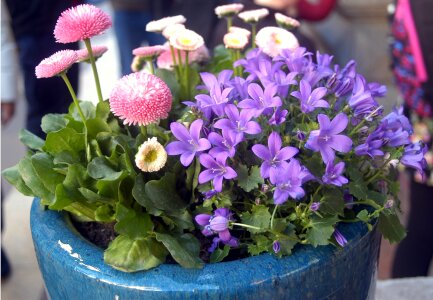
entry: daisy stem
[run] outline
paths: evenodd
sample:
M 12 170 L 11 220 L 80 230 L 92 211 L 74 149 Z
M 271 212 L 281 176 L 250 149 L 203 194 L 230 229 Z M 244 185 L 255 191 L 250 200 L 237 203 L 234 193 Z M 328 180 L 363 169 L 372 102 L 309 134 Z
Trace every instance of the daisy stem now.
M 146 60 L 150 70 L 151 74 L 154 75 L 155 73 L 153 62 L 152 58 L 150 59 L 148 59 Z
M 180 77 L 179 73 L 179 70 L 177 66 L 176 65 L 176 59 L 174 49 L 172 45 L 170 45 L 170 50 L 172 58 L 173 63 L 173 67 L 175 70 L 176 75 L 177 77 L 178 82 Z
M 251 24 L 252 28 L 252 47 L 253 49 L 256 48 L 255 38 L 256 36 L 256 26 L 258 26 L 254 23 Z
M 232 17 L 230 16 L 225 18 L 227 19 L 227 32 L 229 32 L 231 27 L 232 27 Z
M 237 69 L 234 65 L 234 63 L 236 60 L 236 54 L 234 49 L 229 49 L 231 55 L 232 65 L 235 77 L 236 75 L 237 77 Z
M 277 205 L 275 205 L 272 215 L 270 223 L 270 227 L 272 231 L 273 228 L 273 224 L 274 218 L 278 207 L 278 203 Z
M 102 94 L 101 89 L 98 72 L 96 67 L 95 60 L 92 49 L 90 39 L 84 39 L 84 42 L 88 51 L 92 68 L 93 73 L 96 86 L 97 93 L 99 102 L 103 102 Z
M 186 55 L 185 56 L 185 77 L 187 93 L 187 99 L 189 100 L 191 97 L 190 92 L 189 79 L 188 75 L 189 76 L 188 72 L 189 66 L 189 51 L 185 51 Z

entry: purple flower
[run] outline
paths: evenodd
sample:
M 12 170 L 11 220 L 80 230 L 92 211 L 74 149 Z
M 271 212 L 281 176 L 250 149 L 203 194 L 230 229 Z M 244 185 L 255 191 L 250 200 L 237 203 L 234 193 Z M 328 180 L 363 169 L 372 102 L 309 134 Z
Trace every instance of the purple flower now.
M 296 133 L 297 138 L 302 141 L 306 138 L 305 135 L 306 134 L 302 131 L 298 129 Z
M 270 58 L 259 49 L 253 49 L 247 53 L 245 59 L 241 59 L 235 62 L 233 66 L 238 67 L 236 66 L 241 66 L 243 67 L 245 72 L 249 73 L 251 74 L 247 77 L 247 81 L 257 80 L 257 71 L 259 71 L 260 67 L 259 68 L 260 63 L 264 60 L 270 61 Z
M 222 186 L 223 178 L 228 179 L 232 179 L 237 177 L 237 173 L 230 167 L 226 163 L 226 158 L 220 156 L 214 159 L 211 155 L 207 154 L 201 154 L 200 157 L 200 162 L 207 170 L 202 171 L 199 175 L 198 180 L 200 184 L 206 183 L 207 182 L 213 180 L 213 183 L 215 191 L 222 192 Z
M 426 168 L 427 164 L 425 157 L 424 157 L 427 151 L 427 146 L 423 146 L 422 142 L 418 142 L 409 145 L 405 147 L 403 155 L 400 161 L 403 165 L 410 167 L 418 171 L 422 176 L 424 179 L 424 169 Z
M 280 242 L 276 240 L 273 243 L 273 250 L 275 254 L 276 252 L 276 254 L 280 252 L 281 248 Z
M 204 227 L 202 234 L 206 236 L 210 236 L 218 233 L 218 237 L 213 239 L 213 243 L 208 252 L 213 252 L 221 241 L 225 244 L 235 248 L 239 243 L 237 239 L 231 236 L 229 228 L 230 221 L 233 221 L 232 214 L 229 209 L 225 208 L 219 208 L 215 210 L 213 215 L 205 214 L 200 214 L 195 217 L 195 221 L 200 225 Z
M 319 210 L 320 206 L 320 202 L 313 202 L 312 204 L 311 202 L 310 209 L 311 211 L 315 211 Z
M 289 197 L 296 200 L 301 198 L 306 194 L 301 185 L 312 177 L 310 173 L 304 168 L 300 164 L 296 159 L 292 159 L 287 165 L 287 167 L 282 170 L 275 179 L 276 188 L 273 195 L 274 199 L 274 204 L 282 204 L 286 202 Z
M 347 136 L 339 134 L 347 127 L 348 121 L 348 117 L 343 113 L 339 113 L 331 122 L 327 115 L 321 114 L 318 115 L 318 121 L 320 126 L 320 130 L 314 130 L 310 132 L 309 138 L 305 146 L 315 152 L 320 151 L 323 161 L 327 163 L 334 160 L 335 156 L 334 150 L 339 152 L 346 153 L 350 151 L 352 147 L 352 140 Z
M 361 75 L 357 75 L 355 81 L 353 89 L 352 94 L 348 101 L 348 105 L 354 110 L 354 116 L 362 116 L 367 115 L 373 112 L 378 108 L 378 104 L 373 98 L 365 80 Z
M 214 190 L 209 190 L 211 191 L 207 191 L 202 193 L 204 197 L 204 200 L 206 200 L 210 199 L 217 194 L 218 194 L 218 192 Z
M 178 140 L 170 143 L 166 146 L 166 150 L 169 155 L 181 155 L 180 160 L 183 166 L 189 166 L 193 160 L 196 154 L 211 148 L 211 144 L 208 140 L 204 138 L 200 138 L 200 133 L 202 128 L 203 122 L 200 118 L 191 123 L 189 131 L 186 127 L 176 122 L 172 122 L 170 125 L 171 130 L 173 134 Z
M 386 96 L 387 91 L 387 87 L 376 82 L 371 82 L 373 83 L 368 83 L 368 88 L 370 91 L 372 96 L 375 97 L 382 97 Z
M 222 156 L 223 159 L 226 159 L 228 157 L 234 157 L 235 153 L 235 146 L 242 141 L 242 137 L 238 135 L 232 131 L 222 130 L 222 136 L 214 132 L 212 132 L 208 135 L 208 139 L 214 147 L 208 153 L 214 157 Z
M 231 76 L 233 75 L 233 71 L 231 70 L 223 70 L 218 74 L 218 78 L 214 77 L 216 76 L 211 73 L 205 72 L 200 73 L 200 76 L 204 84 L 205 85 L 201 85 L 197 86 L 198 91 L 199 90 L 207 90 L 209 91 L 216 87 L 222 88 L 226 86 L 230 80 Z
M 301 80 L 300 85 L 300 90 L 292 92 L 291 95 L 299 99 L 301 104 L 301 108 L 302 112 L 307 113 L 314 111 L 314 109 L 319 107 L 324 108 L 329 108 L 329 103 L 322 98 L 326 95 L 327 90 L 325 87 L 321 87 L 317 88 L 312 91 L 309 83 L 305 80 Z
M 282 105 L 282 101 L 281 101 L 280 97 L 276 96 L 275 95 L 277 91 L 277 87 L 272 84 L 266 86 L 264 91 L 257 83 L 251 83 L 248 87 L 248 93 L 251 99 L 246 99 L 241 101 L 238 105 L 238 107 L 246 109 L 252 111 L 254 116 L 256 117 L 260 116 L 263 112 L 269 108 L 278 107 Z
M 333 56 L 326 54 L 321 54 L 318 50 L 316 53 L 317 66 L 317 70 L 319 74 L 320 72 L 320 78 L 322 78 L 330 76 L 333 72 L 333 71 L 330 67 L 333 57 Z
M 288 111 L 286 110 L 281 110 L 281 108 L 277 108 L 272 116 L 269 120 L 268 124 L 271 125 L 279 125 L 285 122 L 286 121 L 286 117 L 288 113 Z
M 335 229 L 333 235 L 338 244 L 342 247 L 344 247 L 348 242 L 347 240 L 341 233 L 338 229 Z
M 337 97 L 343 96 L 351 92 L 353 88 L 356 74 L 356 63 L 353 59 L 347 63 L 347 64 L 340 72 L 338 64 L 335 67 L 335 72 L 328 80 L 326 86 L 333 92 L 334 92 Z
M 239 100 L 248 98 L 248 86 L 250 83 L 250 81 L 248 81 L 241 77 L 236 76 L 229 82 L 229 86 L 234 88 L 231 95 L 234 99 L 235 98 Z
M 299 47 L 294 50 L 286 49 L 282 50 L 282 54 L 274 59 L 276 61 L 284 61 L 287 66 L 290 72 L 295 72 L 303 74 L 306 67 L 311 64 L 311 59 L 312 53 L 306 52 L 306 48 Z
M 214 125 L 214 127 L 219 129 L 228 131 L 233 132 L 243 138 L 243 133 L 253 134 L 257 134 L 261 132 L 261 126 L 256 122 L 251 120 L 253 117 L 253 112 L 250 110 L 242 110 L 239 114 L 239 111 L 234 104 L 228 104 L 225 109 L 225 112 L 228 118 L 229 119 L 221 119 L 217 121 Z
M 214 86 L 210 91 L 210 95 L 204 94 L 200 94 L 195 97 L 201 109 L 206 109 L 211 108 L 212 110 L 217 116 L 222 117 L 224 114 L 224 109 L 229 101 L 228 95 L 232 90 L 234 88 L 226 88 L 222 90 L 219 86 Z
M 385 116 L 382 120 L 382 122 L 387 121 L 390 127 L 401 127 L 410 134 L 412 134 L 413 130 L 412 126 L 409 121 L 407 117 L 403 114 L 403 107 L 398 107 L 400 108 L 394 108 L 392 112 Z
M 337 186 L 341 186 L 348 183 L 348 179 L 342 175 L 344 171 L 344 162 L 337 163 L 335 166 L 331 160 L 327 164 L 325 173 L 322 178 L 322 181 L 326 184 L 331 184 Z
M 383 156 L 384 152 L 380 149 L 383 145 L 384 128 L 384 124 L 378 126 L 367 138 L 363 144 L 358 145 L 355 149 L 355 154 L 359 156 L 365 155 L 369 155 L 372 159 L 375 156 Z
M 278 176 L 288 168 L 288 164 L 286 161 L 290 159 L 300 151 L 294 147 L 287 147 L 281 148 L 282 144 L 282 140 L 278 133 L 272 132 L 268 139 L 268 147 L 260 144 L 252 146 L 252 150 L 254 154 L 263 160 L 260 171 L 263 178 L 270 178 L 271 183 L 275 183 Z

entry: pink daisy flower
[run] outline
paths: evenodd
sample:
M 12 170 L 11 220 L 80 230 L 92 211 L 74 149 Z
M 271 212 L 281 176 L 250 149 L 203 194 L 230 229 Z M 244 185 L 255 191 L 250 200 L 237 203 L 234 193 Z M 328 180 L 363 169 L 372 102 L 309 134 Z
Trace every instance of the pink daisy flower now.
M 204 39 L 200 35 L 195 32 L 191 30 L 185 29 L 176 32 L 171 36 L 169 41 L 172 46 L 177 49 L 187 51 L 192 51 L 196 50 L 202 46 L 204 45 Z
M 272 57 L 279 55 L 283 49 L 295 49 L 299 47 L 298 39 L 290 32 L 282 28 L 276 27 L 264 27 L 258 32 L 255 40 L 258 47 L 265 53 Z
M 182 24 L 170 24 L 162 31 L 162 35 L 168 40 L 169 40 L 171 36 L 177 32 L 177 31 L 186 29 L 184 25 Z
M 106 46 L 92 46 L 92 49 L 93 55 L 95 58 L 96 59 L 102 56 L 108 49 Z M 86 61 L 90 59 L 90 56 L 88 50 L 85 48 L 81 49 L 76 51 L 78 58 L 77 60 L 81 62 L 84 61 Z
M 299 21 L 293 18 L 287 16 L 280 13 L 275 13 L 275 19 L 278 25 L 284 28 L 289 29 L 293 29 L 299 27 L 300 25 Z
M 265 8 L 261 8 L 263 9 L 259 9 L 246 11 L 239 13 L 238 17 L 242 19 L 244 22 L 249 23 L 256 23 L 260 20 L 264 18 L 269 14 L 269 10 Z
M 175 54 L 176 62 L 173 61 L 170 49 L 167 47 L 165 51 L 157 58 L 157 64 L 158 68 L 172 70 L 174 65 L 178 64 L 178 50 L 174 48 Z M 205 45 L 203 45 L 196 50 L 189 52 L 189 63 L 195 62 L 200 63 L 208 60 L 210 56 L 209 51 Z M 182 62 L 185 62 L 186 55 L 185 51 L 180 51 Z
M 110 27 L 111 27 L 112 23 L 110 16 L 95 6 L 87 4 L 83 4 L 71 8 L 63 12 L 57 21 L 54 31 L 54 35 L 57 42 L 64 43 L 70 43 L 90 38 L 94 36 L 102 33 Z
M 230 17 L 235 15 L 239 13 L 244 7 L 244 5 L 239 3 L 232 3 L 234 4 L 222 5 L 215 8 L 215 13 L 219 18 L 226 17 Z
M 149 22 L 146 26 L 146 31 L 151 32 L 156 32 L 160 33 L 161 32 L 168 26 L 174 24 L 182 24 L 186 22 L 186 18 L 182 15 L 178 15 L 176 16 L 166 17 L 161 19 Z
M 241 50 L 245 48 L 245 47 L 248 43 L 248 37 L 244 34 L 238 31 L 234 31 L 236 32 L 230 32 L 224 35 L 223 41 L 226 48 Z
M 155 57 L 161 54 L 166 49 L 164 46 L 160 45 L 156 45 L 154 46 L 146 46 L 137 48 L 132 51 L 133 55 L 138 56 L 145 58 L 148 58 Z
M 233 26 L 231 26 L 229 30 L 230 33 L 236 32 L 240 33 L 244 35 L 248 38 L 251 36 L 251 31 L 248 30 L 244 28 Z
M 161 119 L 167 118 L 172 104 L 172 95 L 167 85 L 159 78 L 153 75 L 141 72 L 142 73 L 135 73 L 122 77 L 115 85 L 112 91 L 109 99 L 111 110 L 118 117 L 123 120 L 124 124 L 131 125 L 146 125 L 157 122 Z
M 49 78 L 58 75 L 63 72 L 70 68 L 77 60 L 78 56 L 74 50 L 62 50 L 55 53 L 49 57 L 42 60 L 39 64 L 35 69 L 35 73 L 37 78 Z

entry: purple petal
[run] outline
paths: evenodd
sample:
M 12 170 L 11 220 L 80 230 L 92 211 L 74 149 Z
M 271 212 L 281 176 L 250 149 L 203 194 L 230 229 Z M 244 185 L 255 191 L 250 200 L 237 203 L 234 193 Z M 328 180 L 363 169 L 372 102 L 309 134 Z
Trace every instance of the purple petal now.
M 301 97 L 305 99 L 304 100 L 310 96 L 311 92 L 311 87 L 307 80 L 301 80 L 300 85 L 300 89 Z
M 234 127 L 231 121 L 227 119 L 221 119 L 217 121 L 216 121 L 214 125 L 214 127 L 220 129 L 225 130 L 234 129 Z
M 198 179 L 199 183 L 202 184 L 207 182 L 213 180 L 216 174 L 211 170 L 207 169 L 209 170 L 205 170 L 200 173 Z
M 228 118 L 233 121 L 239 120 L 239 111 L 236 107 L 236 106 L 232 104 L 227 104 L 224 110 Z
M 327 101 L 323 100 L 319 100 L 315 102 L 314 107 L 329 108 L 329 103 Z
M 274 132 L 272 132 L 269 137 L 268 140 L 268 146 L 271 158 L 274 158 L 278 152 L 281 148 L 282 143 L 281 138 L 278 133 Z
M 256 83 L 251 83 L 248 87 L 248 93 L 253 99 L 258 100 L 259 98 L 264 96 L 262 88 Z
M 223 176 L 215 176 L 214 180 L 213 178 L 214 189 L 219 192 L 223 191 L 222 190 L 222 188 Z
M 330 125 L 330 133 L 333 134 L 337 134 L 341 132 L 346 128 L 348 123 L 348 119 L 347 115 L 343 113 L 339 113 L 339 114 L 335 116 Z
M 274 199 L 274 203 L 277 204 L 281 204 L 285 203 L 288 199 L 289 194 L 288 193 L 287 191 L 284 191 L 278 188 L 277 188 L 274 193 L 273 195 Z
M 276 156 L 277 160 L 288 160 L 290 159 L 298 153 L 299 151 L 297 148 L 288 146 L 281 149 Z
M 211 217 L 211 215 L 205 214 L 200 214 L 195 217 L 195 220 L 199 225 L 204 226 L 209 224 L 209 221 Z
M 238 103 L 238 107 L 241 108 L 246 109 L 257 108 L 258 106 L 258 105 L 257 101 L 250 99 L 246 99 L 244 100 L 243 100 Z
M 198 119 L 191 123 L 190 128 L 190 134 L 193 140 L 197 142 L 199 140 L 200 136 L 201 129 L 203 125 L 203 120 L 199 119 Z
M 216 169 L 219 167 L 215 161 L 213 157 L 208 154 L 204 153 L 205 154 L 200 155 L 200 159 L 199 159 L 201 164 L 205 167 L 209 169 L 215 168 Z
M 230 167 L 226 167 L 226 171 L 223 176 L 226 179 L 232 179 L 237 177 L 237 173 L 235 172 L 233 168 Z
M 168 155 L 179 155 L 185 152 L 191 152 L 192 148 L 191 145 L 184 142 L 179 141 L 175 141 L 170 143 L 165 148 Z
M 191 139 L 190 134 L 187 129 L 183 125 L 176 122 L 172 122 L 170 125 L 170 128 L 173 134 L 178 140 L 188 143 L 189 140 Z
M 352 141 L 349 137 L 342 135 L 335 135 L 333 136 L 332 137 L 332 142 L 330 145 L 331 147 L 337 151 L 341 152 L 346 153 L 350 151 L 352 147 Z
M 320 126 L 320 130 L 325 130 L 329 128 L 331 123 L 329 118 L 328 116 L 323 114 L 319 114 L 317 118 Z
M 263 145 L 259 144 L 252 146 L 252 150 L 254 154 L 263 160 L 271 160 L 272 158 L 269 149 Z
M 335 153 L 333 149 L 331 147 L 327 146 L 319 146 L 319 148 L 322 158 L 325 163 L 329 163 L 327 162 L 332 161 L 335 159 Z
M 203 138 L 202 138 L 197 141 L 198 146 L 197 144 L 196 152 L 197 151 L 203 151 L 207 150 L 211 148 L 211 144 L 210 143 L 207 139 Z
M 220 232 L 219 233 L 219 238 L 224 242 L 226 242 L 230 240 L 231 239 L 231 235 L 228 229 L 225 230 Z
M 245 126 L 246 129 L 244 131 L 245 133 L 252 134 L 257 134 L 261 132 L 261 128 L 259 124 L 257 122 L 253 121 L 249 121 Z
M 294 199 L 298 199 L 302 198 L 305 194 L 305 192 L 302 188 L 298 186 L 293 186 L 289 191 L 289 195 Z
M 195 156 L 195 152 L 184 152 L 180 157 L 181 164 L 186 167 L 190 165 L 192 162 Z
M 212 132 L 208 135 L 208 139 L 212 145 L 218 146 L 222 144 L 223 138 L 222 136 L 214 132 Z
M 315 89 L 314 89 L 312 93 L 311 94 L 311 98 L 314 99 L 318 100 L 323 98 L 327 92 L 327 89 L 324 87 L 320 87 Z

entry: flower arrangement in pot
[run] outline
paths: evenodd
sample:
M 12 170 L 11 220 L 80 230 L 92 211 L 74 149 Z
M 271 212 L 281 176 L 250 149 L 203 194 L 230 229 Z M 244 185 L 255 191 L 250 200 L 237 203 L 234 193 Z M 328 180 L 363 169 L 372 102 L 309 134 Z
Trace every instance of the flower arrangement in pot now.
M 70 90 L 73 101 L 68 113 L 45 115 L 41 127 L 47 135 L 45 141 L 23 130 L 20 137 L 30 151 L 17 165 L 2 173 L 23 194 L 38 197 L 48 209 L 67 211 L 76 222 L 97 222 L 114 229 L 114 236 L 104 253 L 104 262 L 118 270 L 132 272 L 152 269 L 166 262 L 176 262 L 186 268 L 202 268 L 205 263 L 214 263 L 267 253 L 280 257 L 289 255 L 303 245 L 345 247 L 348 241 L 339 230 L 339 224 L 361 222 L 371 231 L 376 225 L 384 237 L 396 243 L 406 235 L 398 219 L 398 188 L 395 167 L 399 162 L 423 173 L 425 147 L 420 143 L 410 143 L 411 125 L 399 108 L 386 115 L 375 99 L 385 95 L 386 87 L 376 83 L 367 83 L 364 77 L 356 72 L 356 64 L 353 60 L 344 67 L 332 64 L 332 56 L 318 53 L 314 55 L 301 47 L 289 29 L 299 25 L 296 21 L 280 14 L 275 17 L 280 27 L 266 27 L 256 33 L 256 23 L 267 14 L 266 10 L 244 12 L 238 15 L 252 25 L 252 32 L 231 26 L 231 20 L 243 7 L 237 4 L 216 8 L 216 14 L 228 20 L 228 31 L 224 38 L 225 47 L 217 47 L 211 58 L 201 36 L 183 26 L 185 20 L 181 15 L 148 23 L 147 30 L 161 32 L 167 39 L 166 45 L 134 49 L 133 73 L 122 78 L 115 84 L 107 101 L 102 96 L 95 61 L 107 48 L 91 45 L 90 38 L 105 31 L 111 24 L 109 16 L 92 5 L 81 5 L 67 10 L 59 18 L 53 35 L 60 43 L 83 40 L 87 48 L 79 51 L 61 51 L 42 61 L 36 68 L 37 78 L 61 76 Z M 97 104 L 78 100 L 67 79 L 67 68 L 80 61 L 89 62 L 93 68 L 98 96 Z M 251 39 L 254 48 L 245 49 Z

